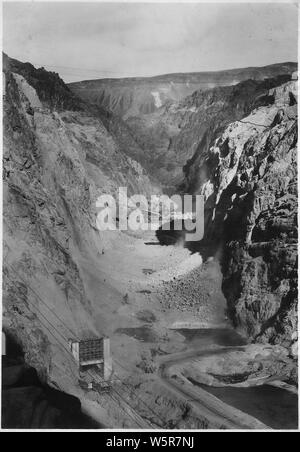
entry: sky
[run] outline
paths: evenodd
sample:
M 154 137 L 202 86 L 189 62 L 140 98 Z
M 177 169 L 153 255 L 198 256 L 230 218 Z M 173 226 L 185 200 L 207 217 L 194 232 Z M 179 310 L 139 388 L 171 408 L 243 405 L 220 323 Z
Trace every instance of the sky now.
M 46 3 L 26 2 L 18 3 L 10 2 L 3 4 L 3 50 L 10 56 L 59 73 L 66 82 L 108 77 L 147 76 L 177 72 L 195 72 L 253 66 L 258 66 L 287 61 L 297 61 L 297 27 L 298 10 L 296 4 L 218 3 L 143 3 Z

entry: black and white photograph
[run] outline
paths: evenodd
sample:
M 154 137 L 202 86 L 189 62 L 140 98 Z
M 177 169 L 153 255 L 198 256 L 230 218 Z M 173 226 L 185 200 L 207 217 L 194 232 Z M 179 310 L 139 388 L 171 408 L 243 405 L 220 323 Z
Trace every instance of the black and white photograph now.
M 199 449 L 199 432 L 298 431 L 298 136 L 298 29 L 299 7 L 298 2 L 106 1 L 2 1 L 1 151 L 2 155 L 1 213 L 1 280 L 1 432 L 32 432 L 81 431 L 101 433 L 99 447 L 107 449 L 147 450 L 161 448 Z

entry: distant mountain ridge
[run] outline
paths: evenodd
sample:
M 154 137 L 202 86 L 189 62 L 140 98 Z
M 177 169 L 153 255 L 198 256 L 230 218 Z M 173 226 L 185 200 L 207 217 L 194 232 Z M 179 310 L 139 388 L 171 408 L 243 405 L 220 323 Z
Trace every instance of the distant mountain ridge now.
M 168 102 L 177 102 L 197 90 L 201 90 L 205 91 L 215 87 L 233 85 L 249 79 L 256 80 L 262 80 L 280 75 L 291 74 L 297 70 L 297 63 L 291 62 L 285 62 L 259 67 L 254 67 L 242 68 L 218 71 L 167 74 L 150 77 L 119 78 L 117 79 L 111 78 L 91 80 L 86 80 L 79 82 L 75 82 L 68 85 L 72 91 L 83 99 L 102 107 L 110 110 L 124 119 L 141 114 L 152 113 Z

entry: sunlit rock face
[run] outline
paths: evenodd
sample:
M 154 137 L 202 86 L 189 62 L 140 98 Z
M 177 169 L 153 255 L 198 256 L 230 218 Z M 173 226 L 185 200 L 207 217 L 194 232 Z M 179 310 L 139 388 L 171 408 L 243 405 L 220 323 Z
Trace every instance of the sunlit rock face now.
M 297 103 L 297 81 L 292 81 L 271 89 L 269 93 L 273 100 L 269 105 L 256 108 L 247 116 L 229 125 L 202 158 L 199 165 L 191 169 L 202 178 L 198 191 L 206 196 L 206 239 L 211 241 L 222 252 L 223 290 L 227 299 L 230 316 L 233 320 L 235 325 L 252 339 L 258 341 L 284 345 L 293 355 L 297 336 Z

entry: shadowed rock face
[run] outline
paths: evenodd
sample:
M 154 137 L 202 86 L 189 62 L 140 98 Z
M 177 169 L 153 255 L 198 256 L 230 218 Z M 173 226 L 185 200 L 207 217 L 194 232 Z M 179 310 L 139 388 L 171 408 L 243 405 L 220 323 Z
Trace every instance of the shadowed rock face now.
M 90 419 L 82 413 L 80 401 L 76 398 L 51 387 L 43 383 L 40 379 L 35 369 L 24 363 L 23 354 L 19 344 L 14 343 L 13 339 L 7 335 L 7 356 L 2 357 L 2 402 L 1 406 L 2 412 L 2 428 L 23 429 L 36 429 L 41 428 L 45 429 L 74 428 L 100 428 L 100 425 Z
M 294 355 L 297 333 L 297 106 L 294 101 L 297 91 L 296 82 L 289 82 L 269 91 L 274 100 L 270 105 L 257 108 L 251 114 L 236 122 L 231 123 L 209 149 L 190 169 L 193 174 L 198 174 L 201 182 L 197 191 L 206 197 L 206 239 L 214 242 L 215 250 L 219 248 L 225 250 L 222 257 L 223 277 L 223 290 L 227 299 L 230 315 L 235 325 L 246 333 L 253 340 L 284 345 Z

